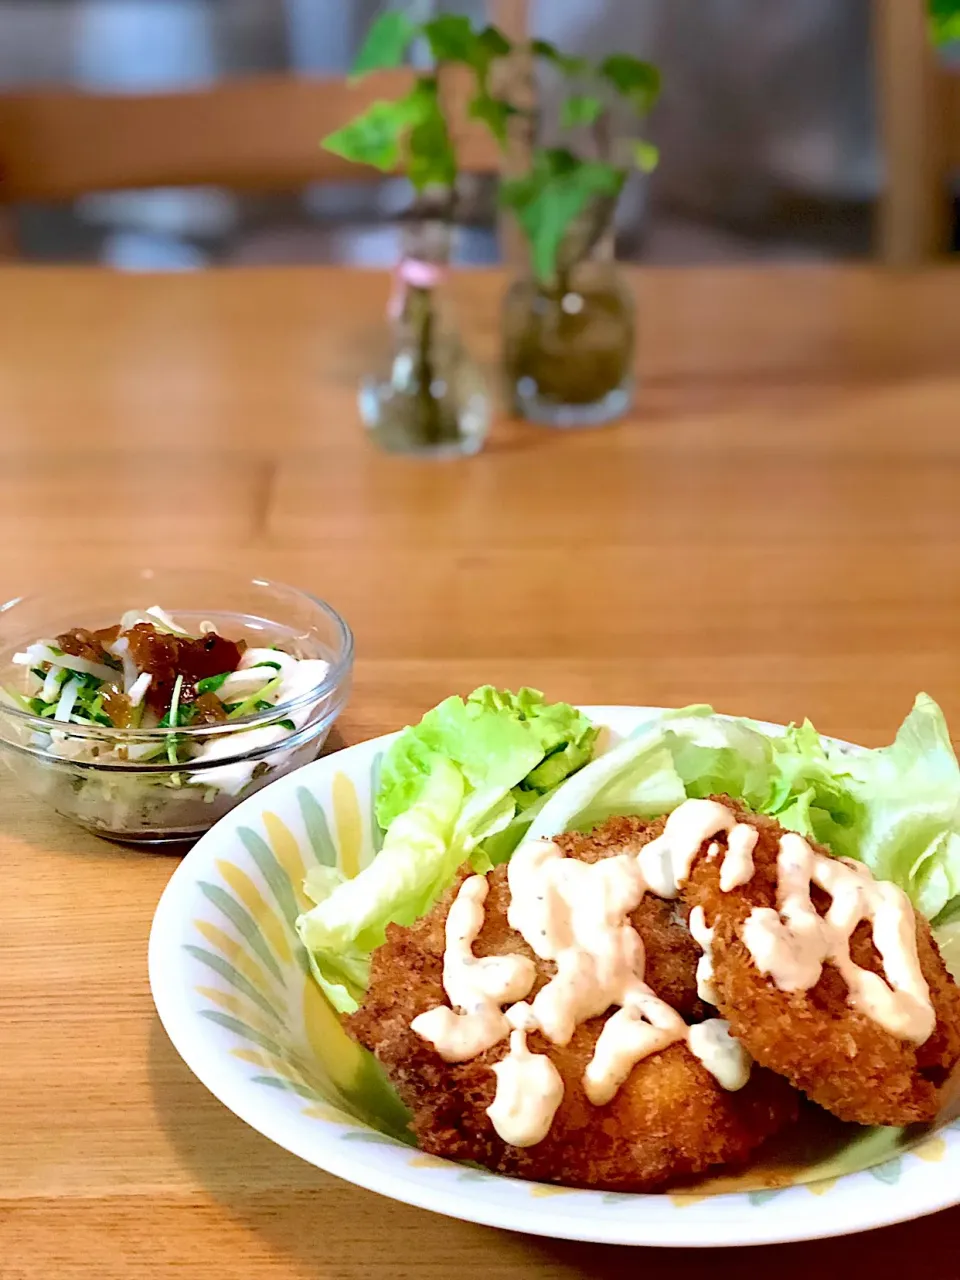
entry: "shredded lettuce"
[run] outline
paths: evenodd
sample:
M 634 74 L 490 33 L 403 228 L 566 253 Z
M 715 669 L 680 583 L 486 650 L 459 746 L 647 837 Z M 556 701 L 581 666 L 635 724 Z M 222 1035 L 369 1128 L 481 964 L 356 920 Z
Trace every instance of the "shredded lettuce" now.
M 545 803 L 561 783 L 591 759 L 598 732 L 585 715 L 565 704 L 548 704 L 539 692 L 524 688 L 515 694 L 486 686 L 464 699 L 451 696 L 398 736 L 384 758 L 376 804 L 377 819 L 386 832 L 378 857 L 354 879 L 341 884 L 313 881 L 304 886 L 318 904 L 298 919 L 299 934 L 311 955 L 316 976 L 337 1009 L 353 1010 L 366 985 L 371 952 L 383 942 L 388 923 L 410 924 L 431 907 L 467 859 L 480 871 L 508 858 Z

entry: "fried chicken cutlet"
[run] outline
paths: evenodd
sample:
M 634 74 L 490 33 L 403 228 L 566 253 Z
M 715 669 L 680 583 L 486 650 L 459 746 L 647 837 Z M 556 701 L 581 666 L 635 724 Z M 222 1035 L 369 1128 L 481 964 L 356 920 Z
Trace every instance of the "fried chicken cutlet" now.
M 753 853 L 754 875 L 748 882 L 726 892 L 720 889 L 721 856 L 707 857 L 708 841 L 704 842 L 682 894 L 690 907 L 702 907 L 707 925 L 714 930 L 711 946 L 717 1007 L 756 1061 L 788 1079 L 814 1101 L 843 1120 L 869 1125 L 902 1125 L 933 1120 L 940 1108 L 942 1087 L 960 1057 L 960 992 L 943 963 L 926 920 L 915 914 L 918 957 L 936 1017 L 934 1032 L 921 1045 L 898 1037 L 851 1005 L 845 980 L 830 961 L 825 962 L 819 979 L 809 990 L 783 991 L 759 971 L 742 938 L 744 924 L 754 908 L 777 908 L 779 840 L 784 831 L 777 822 L 748 812 L 726 796 L 713 797 L 760 833 Z M 856 965 L 882 975 L 883 971 L 868 922 L 860 921 L 851 937 L 850 956 Z M 815 885 L 810 896 L 815 908 L 823 916 L 832 899 Z M 727 842 L 722 834 L 715 837 L 722 856 Z M 813 851 L 829 855 L 828 851 L 810 842 Z
M 449 1063 L 409 1026 L 416 1016 L 447 1001 L 442 982 L 446 917 L 462 882 L 463 875 L 433 910 L 411 927 L 389 926 L 386 943 L 374 954 L 367 996 L 362 1009 L 345 1021 L 351 1034 L 378 1057 L 413 1116 L 413 1129 L 422 1150 L 451 1159 L 471 1160 L 503 1174 L 564 1185 L 647 1192 L 717 1164 L 743 1162 L 763 1141 L 797 1116 L 797 1096 L 786 1082 L 756 1066 L 740 1091 L 726 1092 L 682 1042 L 638 1062 L 611 1101 L 598 1107 L 587 1099 L 581 1081 L 607 1016 L 592 1018 L 578 1026 L 570 1043 L 560 1048 L 535 1031 L 528 1036 L 531 1051 L 548 1055 L 563 1078 L 564 1096 L 546 1138 L 532 1146 L 514 1147 L 501 1140 L 486 1112 L 495 1096 L 496 1078 L 491 1068 L 505 1056 L 505 1041 L 467 1062 Z M 647 983 L 692 1022 L 706 1011 L 696 992 L 696 965 L 699 952 L 676 905 L 648 894 L 629 918 L 647 946 Z M 553 976 L 554 964 L 538 958 L 506 921 L 510 894 L 505 866 L 490 873 L 484 924 L 473 949 L 476 957 L 517 953 L 528 956 L 536 965 L 535 992 Z M 637 819 L 616 819 L 586 836 L 566 835 L 556 841 L 567 855 L 589 862 L 639 848 L 657 829 Z

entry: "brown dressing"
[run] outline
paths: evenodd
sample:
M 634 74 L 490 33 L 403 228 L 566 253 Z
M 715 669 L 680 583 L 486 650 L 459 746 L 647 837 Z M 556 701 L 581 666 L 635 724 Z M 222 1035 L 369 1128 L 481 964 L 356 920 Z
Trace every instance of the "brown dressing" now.
M 149 623 L 139 623 L 124 634 L 128 640 L 130 656 L 140 670 L 150 673 L 152 680 L 146 698 L 147 705 L 161 715 L 169 708 L 178 674 L 183 677 L 181 700 L 183 704 L 195 701 L 195 686 L 201 679 L 236 670 L 247 644 L 243 641 L 235 642 L 213 633 L 197 639 L 161 632 Z M 213 716 L 209 704 L 205 704 L 208 716 Z

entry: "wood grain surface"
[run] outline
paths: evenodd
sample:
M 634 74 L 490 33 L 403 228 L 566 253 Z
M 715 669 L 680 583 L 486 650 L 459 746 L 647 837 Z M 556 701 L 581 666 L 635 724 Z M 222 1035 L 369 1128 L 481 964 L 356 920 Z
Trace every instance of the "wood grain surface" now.
M 6 597 L 41 587 L 53 574 L 128 563 L 225 566 L 288 580 L 329 597 L 356 628 L 356 692 L 341 729 L 348 742 L 403 724 L 446 694 L 484 682 L 537 684 L 553 696 L 588 702 L 714 703 L 719 709 L 782 721 L 810 715 L 823 730 L 874 745 L 888 738 L 921 687 L 960 725 L 960 375 L 956 325 L 960 275 L 948 269 L 898 275 L 857 268 L 638 272 L 643 386 L 631 421 L 604 431 L 564 434 L 498 421 L 487 452 L 467 463 L 423 464 L 378 456 L 358 428 L 353 388 L 377 341 L 388 280 L 344 269 L 221 273 L 157 279 L 26 267 L 0 272 L 0 592 Z M 538 1240 L 444 1220 L 349 1187 L 269 1145 L 209 1096 L 174 1055 L 153 1013 L 145 970 L 150 915 L 176 860 L 105 845 L 44 812 L 4 780 L 0 789 L 0 1274 L 4 1280 L 185 1280 L 507 1277 L 696 1277 L 708 1262 L 701 1253 L 628 1251 Z M 960 1211 L 867 1237 L 709 1256 L 714 1280 L 768 1267 L 784 1280 L 865 1268 L 877 1277 L 921 1267 L 927 1280 L 955 1280 Z M 465 328 L 482 360 L 493 361 L 501 276 L 475 273 L 454 281 Z

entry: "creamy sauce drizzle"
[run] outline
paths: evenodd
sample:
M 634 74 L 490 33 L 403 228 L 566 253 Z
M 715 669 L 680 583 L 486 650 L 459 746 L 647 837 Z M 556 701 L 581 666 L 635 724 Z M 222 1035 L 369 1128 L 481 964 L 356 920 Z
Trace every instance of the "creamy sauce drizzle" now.
M 562 1078 L 552 1061 L 545 1055 L 531 1053 L 526 1043 L 526 1031 L 517 1029 L 511 1032 L 509 1054 L 492 1068 L 497 1077 L 496 1100 L 486 1109 L 496 1131 L 505 1142 L 518 1147 L 533 1146 L 546 1138 L 564 1093 Z
M 664 898 L 676 898 L 703 843 L 724 832 L 727 841 L 720 867 L 720 889 L 726 893 L 752 879 L 757 831 L 715 800 L 688 800 L 668 817 L 662 835 L 635 853 L 627 852 L 590 864 L 566 857 L 553 841 L 539 840 L 518 849 L 508 867 L 508 921 L 540 959 L 553 961 L 557 973 L 527 1002 L 535 981 L 534 963 L 520 954 L 475 958 L 472 948 L 483 926 L 488 883 L 482 875 L 465 880 L 447 917 L 443 983 L 452 1007 L 438 1006 L 417 1017 L 410 1026 L 450 1062 L 470 1060 L 510 1035 L 509 1052 L 493 1069 L 497 1077 L 496 1097 L 487 1112 L 499 1136 L 514 1146 L 531 1146 L 546 1137 L 563 1096 L 562 1080 L 548 1056 L 530 1051 L 526 1033 L 537 1030 L 557 1046 L 569 1043 L 578 1024 L 613 1010 L 603 1027 L 583 1078 L 584 1093 L 597 1106 L 611 1101 L 638 1061 L 682 1041 L 727 1091 L 746 1085 L 752 1062 L 723 1019 L 714 1018 L 691 1027 L 644 983 L 645 946 L 628 918 L 649 888 Z M 935 1016 L 917 956 L 915 922 L 909 899 L 893 885 L 875 881 L 866 867 L 816 854 L 800 836 L 788 832 L 779 842 L 777 908 L 755 908 L 743 926 L 742 938 L 758 968 L 783 990 L 805 990 L 815 984 L 827 959 L 836 966 L 848 985 L 850 1004 L 898 1036 L 922 1043 L 933 1031 Z M 697 991 L 704 1001 L 715 1003 L 711 929 L 700 906 L 690 911 L 690 930 L 703 952 L 697 968 Z M 850 938 L 860 920 L 870 920 L 886 978 L 855 966 L 849 954 Z M 810 900 L 811 883 L 831 895 L 830 911 L 821 919 Z M 722 852 L 714 840 L 707 855 L 713 860 Z
M 585 1071 L 583 1082 L 586 1095 L 594 1105 L 603 1105 L 612 1099 L 638 1062 L 687 1037 L 688 1027 L 677 1012 L 647 989 L 639 989 L 630 993 L 625 1003 L 605 1022 L 595 1047 L 594 1054 Z
M 717 1005 L 712 949 L 714 931 L 706 925 L 705 914 L 702 907 L 696 906 L 690 911 L 688 925 L 691 935 L 700 947 L 702 954 L 698 961 L 696 972 L 697 992 L 700 999 L 712 1005 Z
M 849 1004 L 896 1036 L 919 1044 L 927 1040 L 934 1030 L 936 1017 L 918 959 L 915 919 L 912 907 L 904 892 L 891 883 L 875 881 L 868 869 L 857 863 L 816 854 L 803 838 L 790 832 L 781 838 L 778 860 L 778 909 L 755 908 L 743 926 L 742 939 L 761 973 L 770 977 L 778 988 L 785 991 L 807 990 L 818 982 L 824 962 L 831 961 L 847 984 Z M 870 921 L 874 945 L 880 956 L 885 977 L 856 965 L 850 955 L 850 939 L 859 922 Z M 811 902 L 811 884 L 816 884 L 832 897 L 826 916 L 821 917 Z
M 720 888 L 722 892 L 728 892 L 749 882 L 754 874 L 753 852 L 759 837 L 758 830 L 747 824 L 739 823 L 730 830 L 727 840 L 727 850 L 721 866 L 720 877 Z
M 733 1093 L 744 1087 L 749 1081 L 753 1061 L 742 1044 L 731 1035 L 729 1023 L 719 1017 L 691 1026 L 688 1031 L 688 1047 L 725 1090 Z
M 433 1045 L 446 1062 L 461 1062 L 471 1060 L 506 1037 L 511 1028 L 500 1006 L 521 999 L 528 994 L 535 980 L 535 966 L 527 956 L 510 955 L 475 958 L 472 948 L 484 923 L 484 905 L 489 887 L 486 876 L 474 875 L 465 880 L 448 914 L 445 929 L 445 948 L 443 968 L 443 985 L 452 1007 L 437 1006 L 414 1019 L 410 1028 Z
M 734 837 L 735 850 L 732 871 L 727 875 L 732 881 L 730 887 L 746 881 L 737 879 L 749 858 L 750 878 L 753 872 L 752 853 L 757 837 L 756 831 L 747 824 L 739 824 L 729 809 L 714 800 L 692 799 L 684 802 L 668 816 L 662 835 L 641 848 L 639 862 L 648 887 L 663 898 L 675 898 L 689 875 L 694 860 L 702 844 L 722 832 Z M 726 867 L 729 854 L 729 847 L 721 868 Z

